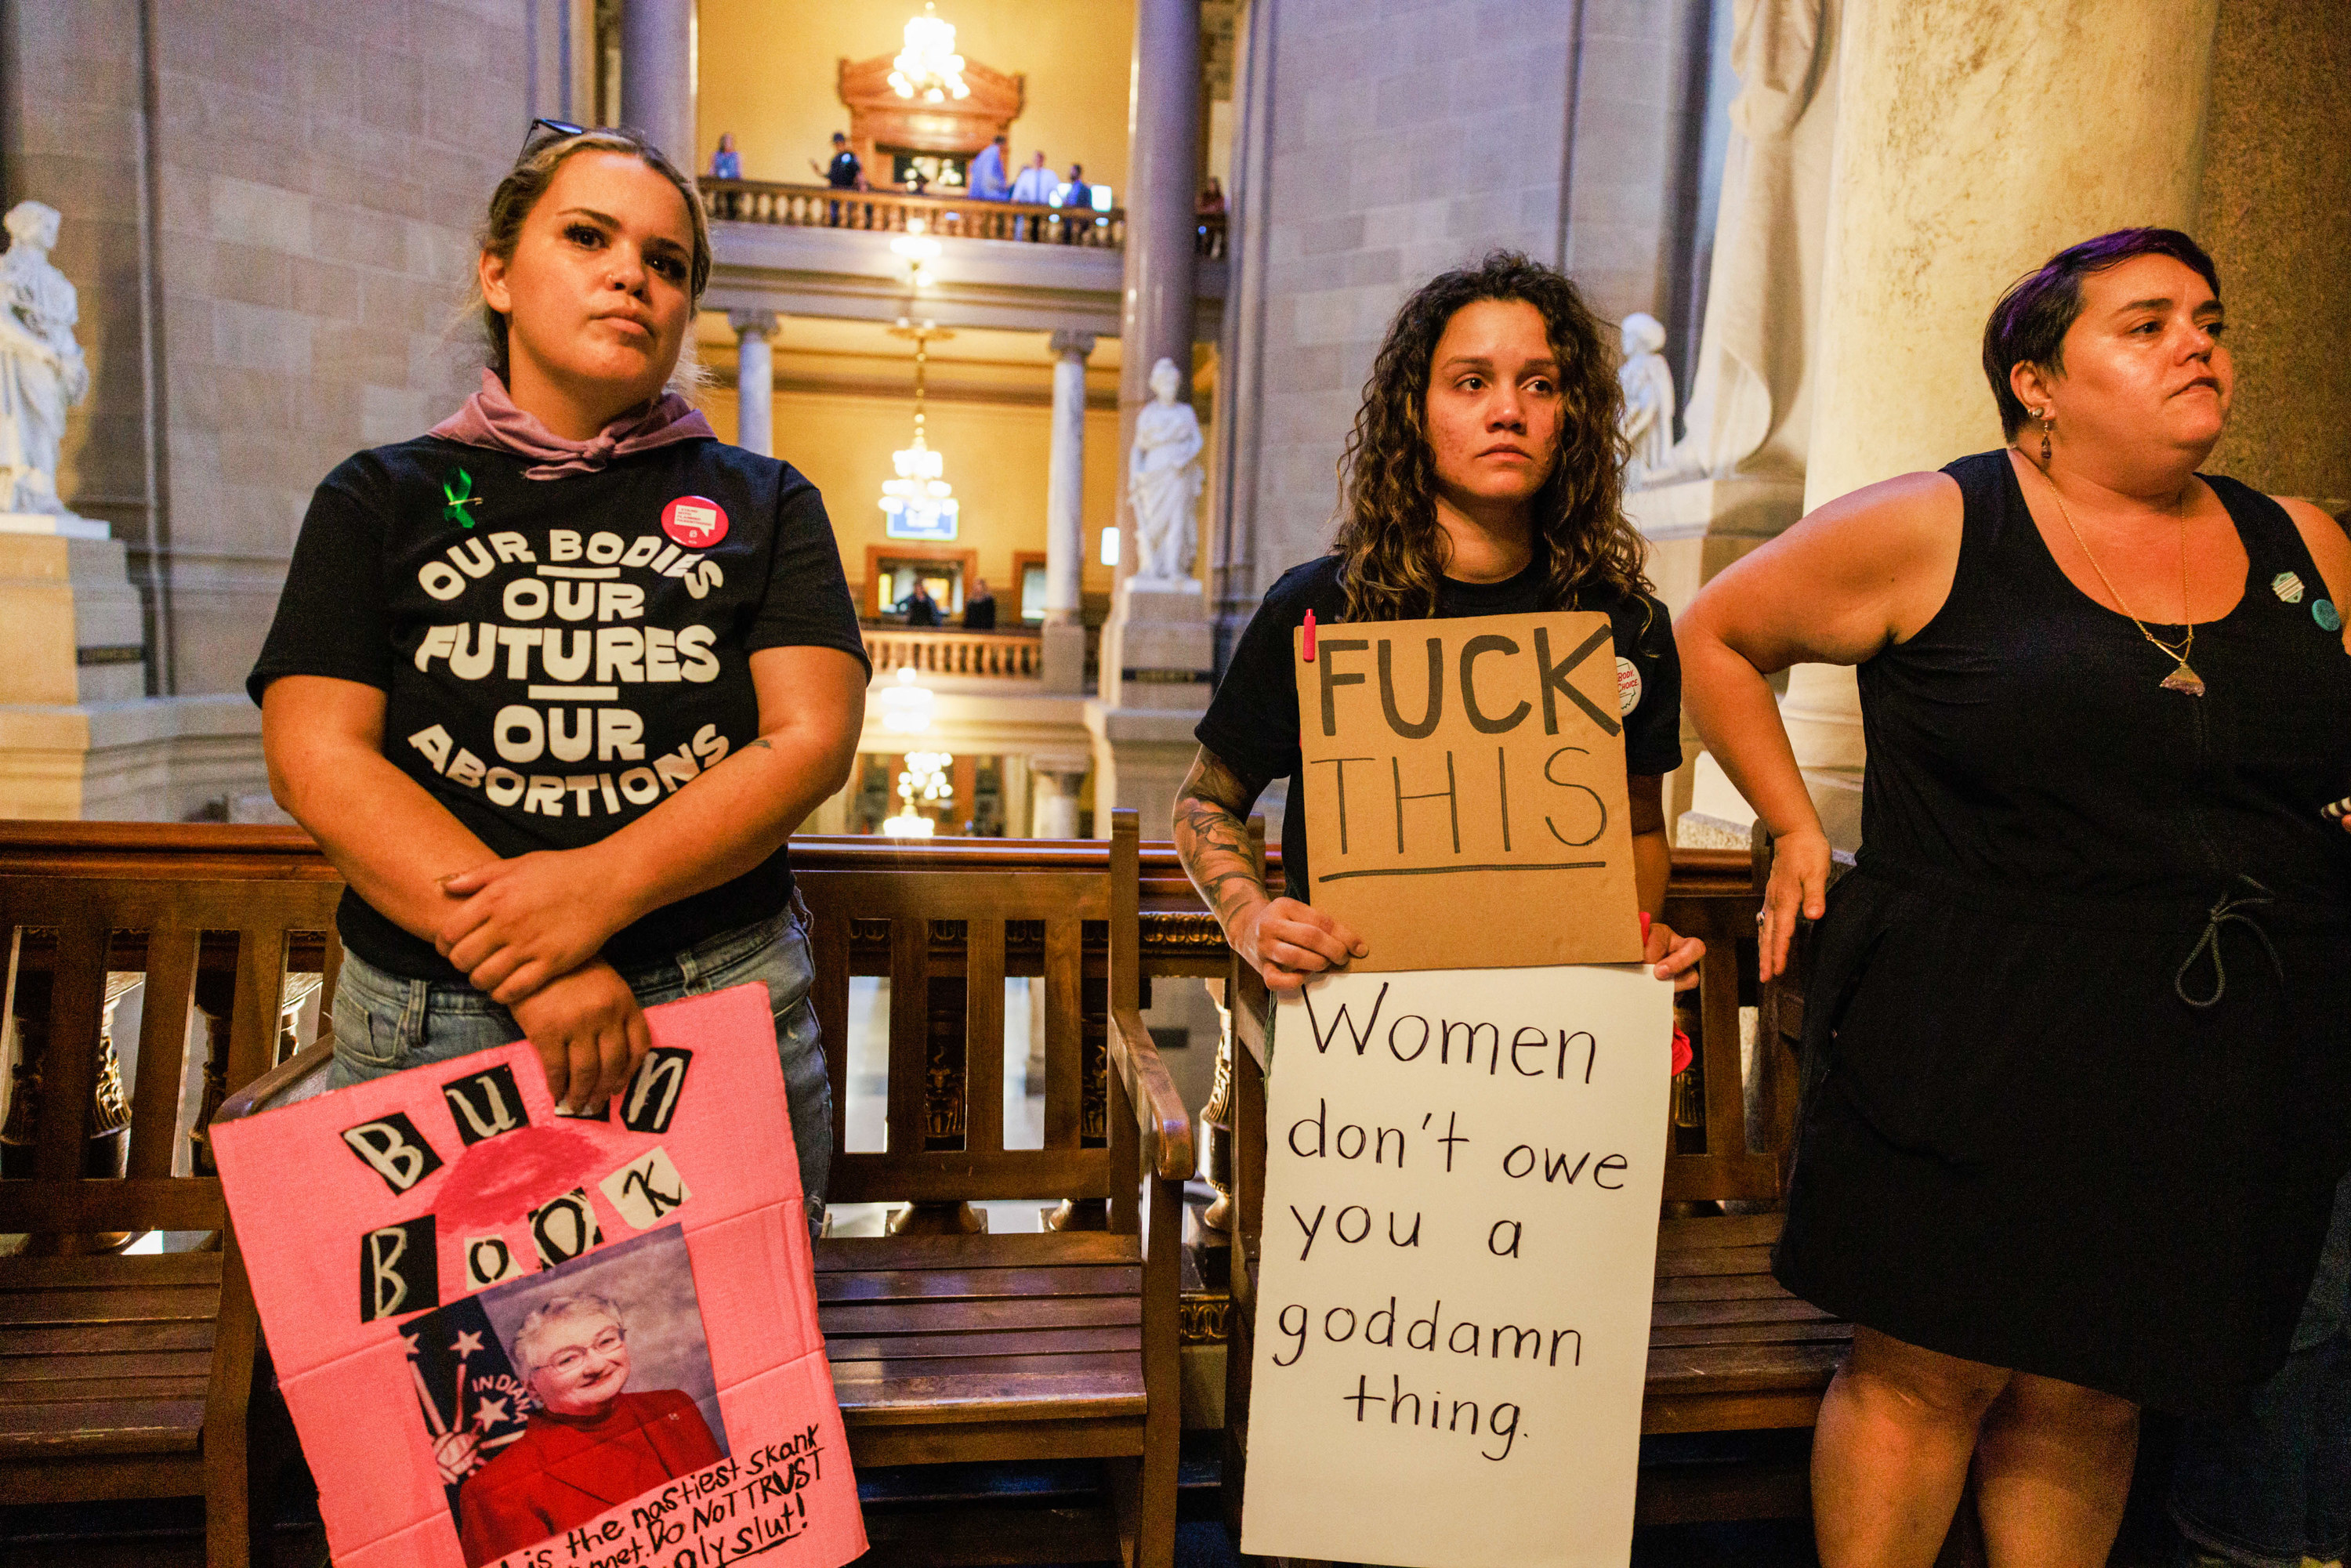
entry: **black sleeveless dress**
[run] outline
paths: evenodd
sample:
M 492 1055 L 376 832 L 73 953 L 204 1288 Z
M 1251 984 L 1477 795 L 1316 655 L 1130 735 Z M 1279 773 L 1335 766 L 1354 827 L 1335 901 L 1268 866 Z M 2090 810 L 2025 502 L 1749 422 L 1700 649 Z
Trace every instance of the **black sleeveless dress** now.
M 2351 1138 L 2351 838 L 2319 810 L 2351 790 L 2351 670 L 2324 582 L 2284 509 L 2231 479 L 2209 476 L 2250 557 L 2242 601 L 2226 617 L 2198 626 L 2191 662 L 2209 687 L 2201 698 L 2159 687 L 2171 662 L 2064 577 L 2035 526 L 2004 451 L 1950 464 L 1966 500 L 1962 545 L 1949 600 L 1925 629 L 1859 667 L 1868 761 L 1858 864 L 1830 896 L 1806 1023 L 1807 1092 L 1777 1277 L 1798 1296 L 1907 1343 L 2189 1412 L 2225 1411 L 2279 1366 L 2313 1274 Z

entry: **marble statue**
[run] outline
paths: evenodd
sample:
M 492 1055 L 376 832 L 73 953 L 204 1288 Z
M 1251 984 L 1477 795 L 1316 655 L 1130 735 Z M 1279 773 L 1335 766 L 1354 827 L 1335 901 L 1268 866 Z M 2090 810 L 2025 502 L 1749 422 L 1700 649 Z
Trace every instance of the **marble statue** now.
M 1624 478 L 1628 492 L 1671 476 L 1676 394 L 1670 368 L 1661 352 L 1667 338 L 1662 324 L 1646 313 L 1637 311 L 1625 318 L 1620 328 L 1625 361 L 1618 373 L 1625 400 L 1620 426 L 1631 447 Z
M 75 287 L 47 259 L 57 238 L 60 214 L 46 204 L 30 200 L 20 203 L 5 216 L 10 246 L 0 257 L 0 513 L 65 514 L 55 486 L 68 409 L 82 401 L 89 389 L 88 371 L 73 333 L 78 316 Z
M 1731 64 L 1741 86 L 1732 103 L 1703 329 L 1674 469 L 1687 476 L 1722 479 L 1750 476 L 1802 480 L 1808 455 L 1812 351 L 1816 337 L 1835 109 L 1833 58 L 1842 0 L 1735 0 Z
M 1173 361 L 1163 357 L 1155 364 L 1148 382 L 1155 399 L 1138 415 L 1130 458 L 1129 494 L 1135 520 L 1136 582 L 1155 585 L 1190 583 L 1197 542 L 1197 503 L 1205 481 L 1199 458 L 1204 444 L 1196 415 L 1189 404 L 1176 400 L 1181 375 Z

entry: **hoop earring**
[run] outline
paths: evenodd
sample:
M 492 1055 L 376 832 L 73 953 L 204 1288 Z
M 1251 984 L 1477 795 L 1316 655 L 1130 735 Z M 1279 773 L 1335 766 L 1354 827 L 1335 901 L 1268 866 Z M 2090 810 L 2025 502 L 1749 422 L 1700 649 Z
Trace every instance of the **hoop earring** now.
M 2051 432 L 2053 428 L 2053 421 L 2044 409 L 2040 416 L 2043 426 L 2040 456 L 2042 464 L 2045 469 L 2052 461 Z

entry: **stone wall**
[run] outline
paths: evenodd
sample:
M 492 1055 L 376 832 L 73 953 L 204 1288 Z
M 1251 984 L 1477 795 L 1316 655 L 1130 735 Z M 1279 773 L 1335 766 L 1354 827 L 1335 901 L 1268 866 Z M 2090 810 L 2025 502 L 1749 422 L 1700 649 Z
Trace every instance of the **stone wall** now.
M 62 489 L 70 506 L 112 523 L 166 623 L 150 631 L 157 691 L 197 695 L 237 690 L 266 629 L 310 490 L 351 451 L 420 433 L 471 384 L 463 332 L 452 332 L 473 260 L 470 235 L 490 188 L 519 144 L 527 121 L 526 0 L 176 0 L 154 5 L 152 46 L 142 53 L 137 0 L 11 0 L 0 48 L 12 56 L 5 110 L 5 199 L 41 198 L 65 214 L 57 263 L 78 286 L 94 392 L 70 425 Z M 141 136 L 149 138 L 150 266 L 141 268 Z
M 0 0 L 0 206 L 35 197 L 61 212 L 59 242 L 51 260 L 78 288 L 80 319 L 78 333 L 91 375 L 90 395 L 71 419 L 62 455 L 59 491 L 80 514 L 108 521 L 117 538 L 138 547 L 147 537 L 151 458 L 143 329 L 140 170 L 144 84 L 139 51 L 139 0 Z
M 256 652 L 311 490 L 351 451 L 421 434 L 471 385 L 456 314 L 473 266 L 472 228 L 526 130 L 522 0 L 174 0 L 159 44 L 156 99 L 165 359 L 175 692 L 234 690 Z
M 1381 335 L 1405 295 L 1433 274 L 1505 246 L 1570 269 L 1608 319 L 1639 308 L 1670 320 L 1688 285 L 1687 202 L 1696 200 L 1695 139 L 1704 110 L 1707 0 L 1252 0 L 1243 22 L 1233 165 L 1235 282 L 1222 349 L 1232 393 L 1215 494 L 1216 594 L 1226 644 L 1275 576 L 1327 548 L 1337 499 L 1335 467 Z

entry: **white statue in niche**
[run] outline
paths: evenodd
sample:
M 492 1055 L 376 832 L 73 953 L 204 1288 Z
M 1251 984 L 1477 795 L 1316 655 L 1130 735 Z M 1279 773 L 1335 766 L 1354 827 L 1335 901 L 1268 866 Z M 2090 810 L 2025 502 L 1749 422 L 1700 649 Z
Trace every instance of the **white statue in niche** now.
M 1630 492 L 1670 476 L 1676 394 L 1670 368 L 1662 354 L 1667 334 L 1661 323 L 1646 313 L 1635 312 L 1624 319 L 1621 329 L 1625 361 L 1618 373 L 1625 402 L 1620 426 L 1632 448 L 1625 474 L 1625 488 Z
M 1197 542 L 1197 502 L 1205 481 L 1199 456 L 1205 445 L 1196 415 L 1189 404 L 1176 400 L 1181 376 L 1173 360 L 1162 358 L 1154 366 L 1148 382 L 1155 400 L 1138 415 L 1130 458 L 1130 499 L 1135 520 L 1137 582 L 1153 585 L 1190 583 Z
M 68 409 L 82 401 L 89 389 L 89 373 L 73 331 L 78 319 L 78 291 L 47 258 L 57 239 L 60 214 L 44 204 L 27 200 L 8 211 L 5 222 L 11 246 L 0 258 L 0 512 L 65 515 L 55 486 Z
M 1746 476 L 1801 481 L 1808 464 L 1813 352 L 1819 333 L 1819 298 L 1835 123 L 1834 51 L 1844 0 L 1734 0 L 1731 63 L 1741 87 L 1732 104 L 1705 313 L 1676 465 L 1686 476 L 1726 479 Z

